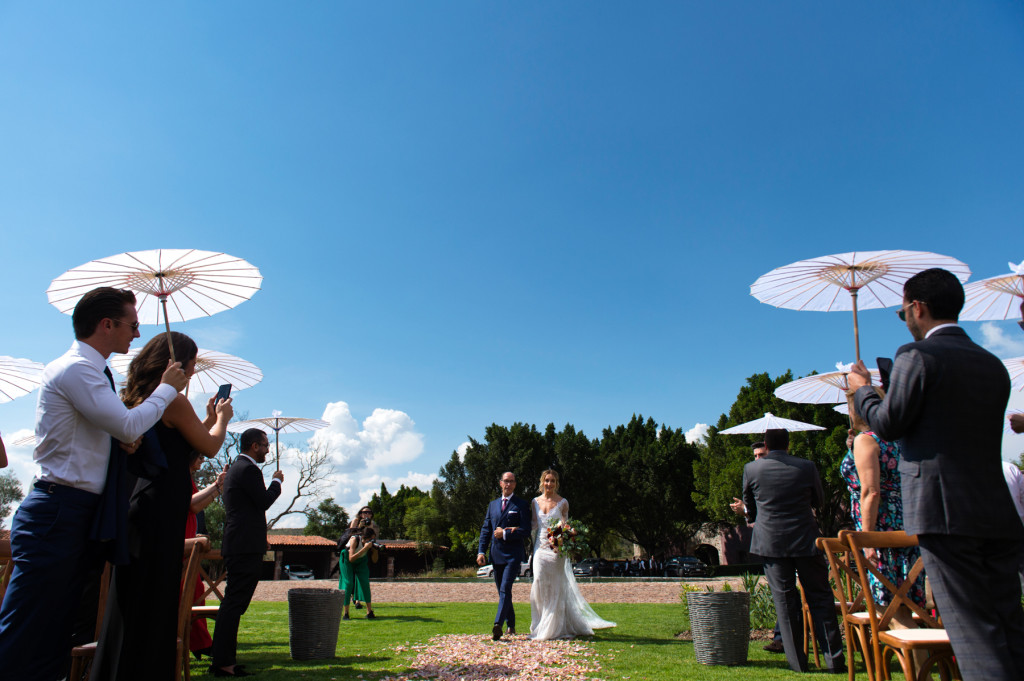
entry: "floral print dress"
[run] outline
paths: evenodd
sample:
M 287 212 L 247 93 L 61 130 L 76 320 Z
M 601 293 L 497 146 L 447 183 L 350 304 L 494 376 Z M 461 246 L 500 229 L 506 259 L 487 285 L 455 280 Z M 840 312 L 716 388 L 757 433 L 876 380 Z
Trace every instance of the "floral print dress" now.
M 872 432 L 867 432 L 876 442 L 879 448 L 880 496 L 875 527 L 864 528 L 862 524 L 860 501 L 861 487 L 852 449 L 848 452 L 840 464 L 840 472 L 847 484 L 851 497 L 851 514 L 857 530 L 890 531 L 905 529 L 901 493 L 901 480 L 899 471 L 900 449 L 898 443 L 884 441 Z M 879 571 L 897 586 L 903 583 L 920 554 L 918 547 L 902 549 L 881 549 L 877 551 Z M 874 575 L 869 573 L 869 581 L 873 597 L 877 605 L 886 606 L 891 599 L 890 595 Z M 923 571 L 910 589 L 909 596 L 922 607 L 925 602 L 924 577 Z

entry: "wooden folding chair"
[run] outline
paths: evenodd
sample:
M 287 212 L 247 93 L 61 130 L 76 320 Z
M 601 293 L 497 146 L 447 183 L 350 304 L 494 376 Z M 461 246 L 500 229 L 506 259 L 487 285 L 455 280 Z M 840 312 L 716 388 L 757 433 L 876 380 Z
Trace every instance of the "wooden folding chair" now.
M 96 623 L 94 633 L 94 641 L 78 646 L 73 647 L 71 653 L 71 665 L 68 677 L 69 681 L 88 681 L 91 669 L 91 664 L 95 656 L 97 643 L 102 627 L 112 573 L 112 565 L 108 562 L 104 566 L 100 581 Z
M 224 579 L 225 574 L 222 569 L 217 579 L 212 578 L 207 570 L 200 565 L 198 574 L 205 586 L 203 594 L 197 598 L 195 602 L 202 602 L 212 595 L 216 595 L 219 601 L 223 601 L 223 595 L 220 590 L 220 586 Z M 193 603 L 191 613 L 192 620 L 216 618 L 219 611 L 219 605 L 197 605 Z M 204 555 L 203 560 L 207 562 L 224 560 L 218 549 L 211 549 Z
M 813 651 L 815 664 L 821 670 L 820 653 L 817 640 L 814 634 L 814 627 L 813 618 L 802 587 L 798 584 L 798 590 L 800 594 L 802 611 L 803 646 L 805 655 L 809 656 L 812 649 Z
M 857 532 L 844 530 L 839 533 L 839 539 L 847 544 L 853 554 L 870 628 L 870 642 L 875 669 L 873 680 L 887 679 L 889 662 L 893 655 L 898 659 L 907 681 L 920 681 L 930 678 L 933 669 L 937 670 L 941 679 L 961 678 L 948 637 L 939 620 L 910 598 L 909 591 L 924 568 L 922 560 L 919 556 L 904 582 L 898 588 L 873 564 L 868 562 L 862 553 L 866 548 L 889 549 L 914 547 L 918 545 L 917 537 L 908 535 L 902 531 L 878 532 Z M 892 598 L 883 610 L 873 599 L 868 574 L 873 574 Z M 902 629 L 891 629 L 893 619 L 901 608 L 911 611 L 918 628 Z M 915 658 L 915 652 L 923 652 L 926 656 L 920 663 Z
M 2 563 L 2 567 L 0 567 L 0 604 L 2 604 L 14 567 L 11 545 L 9 540 L 0 540 L 0 563 Z
M 874 662 L 871 656 L 870 633 L 870 626 L 864 603 L 864 597 L 857 574 L 853 557 L 848 545 L 840 539 L 820 537 L 816 541 L 816 545 L 825 555 L 828 560 L 832 587 L 836 606 L 842 619 L 846 643 L 849 681 L 855 681 L 855 651 L 859 649 L 870 681 L 875 681 L 874 672 Z
M 175 681 L 180 681 L 183 675 L 186 680 L 190 679 L 189 636 L 192 619 L 192 610 L 195 581 L 200 569 L 200 564 L 209 547 L 209 539 L 205 537 L 185 539 L 183 558 L 182 584 L 179 599 L 177 626 L 177 639 L 175 671 Z

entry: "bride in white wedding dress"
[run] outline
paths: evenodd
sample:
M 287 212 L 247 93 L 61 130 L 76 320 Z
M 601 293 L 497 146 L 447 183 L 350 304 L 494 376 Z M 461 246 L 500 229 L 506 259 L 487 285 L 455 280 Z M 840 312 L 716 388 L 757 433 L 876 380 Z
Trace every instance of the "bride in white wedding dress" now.
M 548 541 L 548 527 L 552 517 L 568 521 L 568 501 L 557 494 L 559 482 L 557 472 L 549 469 L 541 474 L 540 495 L 533 500 L 533 579 L 530 598 L 532 616 L 530 638 L 538 640 L 567 639 L 585 635 L 592 635 L 594 629 L 614 627 L 615 623 L 601 619 L 581 595 L 569 562 L 566 557 L 552 549 Z

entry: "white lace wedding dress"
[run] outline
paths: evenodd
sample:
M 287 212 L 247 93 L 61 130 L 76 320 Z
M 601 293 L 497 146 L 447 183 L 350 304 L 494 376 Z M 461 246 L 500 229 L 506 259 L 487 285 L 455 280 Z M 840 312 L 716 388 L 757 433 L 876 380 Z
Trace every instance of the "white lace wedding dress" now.
M 604 620 L 596 614 L 581 594 L 568 560 L 551 548 L 548 542 L 547 529 L 551 518 L 556 516 L 563 520 L 568 520 L 568 502 L 563 497 L 549 513 L 541 513 L 537 499 L 533 499 L 533 580 L 530 599 L 532 616 L 530 638 L 539 640 L 568 639 L 583 635 L 592 635 L 594 629 L 614 627 L 615 623 Z

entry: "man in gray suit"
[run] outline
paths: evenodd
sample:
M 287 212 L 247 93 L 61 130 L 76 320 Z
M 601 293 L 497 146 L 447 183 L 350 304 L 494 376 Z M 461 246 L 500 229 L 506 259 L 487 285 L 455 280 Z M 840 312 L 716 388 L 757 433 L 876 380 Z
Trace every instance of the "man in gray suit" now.
M 858 411 L 882 440 L 901 440 L 903 458 L 900 462 L 905 531 L 918 537 L 934 597 L 965 681 L 1024 680 L 1024 617 L 1017 568 L 1024 543 L 1024 533 L 1003 478 L 1001 463 L 1002 421 L 1011 385 L 1003 362 L 973 342 L 956 323 L 965 299 L 960 280 L 945 270 L 931 268 L 906 281 L 900 316 L 916 341 L 898 348 L 887 394 L 882 401 L 870 387 L 870 375 L 861 361 L 849 376 Z
M 807 672 L 807 658 L 802 642 L 802 605 L 796 582 L 798 576 L 814 621 L 815 633 L 829 672 L 846 673 L 844 654 L 825 560 L 814 544 L 820 533 L 811 508 L 822 504 L 823 492 L 819 475 L 814 462 L 788 455 L 789 438 L 786 430 L 769 430 L 764 434 L 768 454 L 744 465 L 743 497 L 748 523 L 753 524 L 750 552 L 763 557 L 765 575 L 772 591 L 788 665 L 795 671 Z

